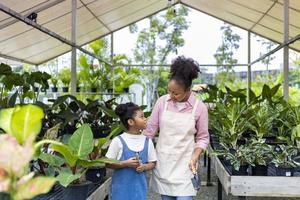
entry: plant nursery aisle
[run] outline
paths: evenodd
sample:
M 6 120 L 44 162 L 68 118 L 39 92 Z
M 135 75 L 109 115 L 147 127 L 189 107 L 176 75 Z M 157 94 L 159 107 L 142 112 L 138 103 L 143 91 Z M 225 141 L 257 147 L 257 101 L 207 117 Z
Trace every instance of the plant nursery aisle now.
M 211 174 L 211 181 L 213 185 L 214 186 L 206 186 L 207 172 L 207 167 L 204 167 L 203 161 L 203 157 L 201 160 L 200 166 L 201 170 L 200 171 L 201 175 L 201 179 L 202 185 L 200 191 L 199 190 L 197 197 L 193 199 L 196 200 L 217 200 L 217 177 L 214 171 L 214 163 L 212 163 Z M 247 197 L 247 200 L 300 200 L 300 197 L 294 198 L 290 198 L 276 197 L 278 198 L 272 197 Z M 148 200 L 159 200 L 161 199 L 159 195 L 150 191 L 148 194 Z M 230 195 L 227 196 L 223 190 L 223 200 L 238 200 L 238 197 L 237 197 Z

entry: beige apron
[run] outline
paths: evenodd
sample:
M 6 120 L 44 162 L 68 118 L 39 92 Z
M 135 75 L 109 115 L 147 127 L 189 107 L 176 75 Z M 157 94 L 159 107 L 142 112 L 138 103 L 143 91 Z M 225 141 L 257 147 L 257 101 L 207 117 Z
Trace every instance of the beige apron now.
M 194 139 L 196 131 L 195 126 L 195 112 L 198 105 L 198 100 L 197 100 L 191 113 L 180 113 L 168 111 L 167 108 L 168 102 L 166 101 L 160 122 L 160 131 L 158 141 L 156 146 L 157 156 L 157 161 L 156 166 L 153 171 L 153 174 L 150 181 L 150 187 L 156 192 L 163 195 L 176 196 L 196 196 L 197 191 L 193 187 L 191 180 L 193 174 L 189 168 L 189 164 L 194 148 L 195 143 Z

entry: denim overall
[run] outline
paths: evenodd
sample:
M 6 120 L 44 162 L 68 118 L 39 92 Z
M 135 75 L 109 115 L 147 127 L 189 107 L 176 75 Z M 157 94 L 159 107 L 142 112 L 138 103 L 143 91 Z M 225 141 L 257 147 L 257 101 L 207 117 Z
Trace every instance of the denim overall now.
M 127 168 L 116 169 L 113 174 L 112 178 L 111 195 L 111 200 L 147 200 L 147 191 L 146 172 L 137 172 L 135 168 L 131 168 L 127 167 Z M 123 146 L 123 151 L 121 156 L 120 161 L 126 160 L 132 157 L 136 157 L 136 152 L 130 150 L 125 142 L 121 136 L 118 136 Z M 148 146 L 149 140 L 147 137 L 143 147 L 143 151 L 139 152 L 141 163 L 148 163 Z

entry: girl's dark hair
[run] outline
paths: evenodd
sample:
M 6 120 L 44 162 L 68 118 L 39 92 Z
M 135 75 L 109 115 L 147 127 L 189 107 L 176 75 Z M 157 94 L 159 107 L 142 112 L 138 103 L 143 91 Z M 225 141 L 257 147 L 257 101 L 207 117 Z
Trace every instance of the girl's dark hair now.
M 181 84 L 183 84 L 184 88 L 187 89 L 188 89 L 190 86 L 191 88 L 192 80 L 197 78 L 198 77 L 198 73 L 200 73 L 199 65 L 196 61 L 191 58 L 185 58 L 184 56 L 180 56 L 173 60 L 172 62 L 170 72 L 170 80 L 174 80 Z
M 134 118 L 136 111 L 141 110 L 141 108 L 137 105 L 131 102 L 123 104 L 120 104 L 116 107 L 115 112 L 119 117 L 122 123 L 126 128 L 127 130 L 129 127 L 128 120 Z

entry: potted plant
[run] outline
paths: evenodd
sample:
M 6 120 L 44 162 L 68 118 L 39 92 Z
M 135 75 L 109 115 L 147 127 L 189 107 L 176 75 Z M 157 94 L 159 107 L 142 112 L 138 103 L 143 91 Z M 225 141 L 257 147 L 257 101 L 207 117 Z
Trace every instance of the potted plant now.
M 272 146 L 265 143 L 265 139 L 261 139 L 255 140 L 257 139 L 253 139 L 249 142 L 248 147 L 250 150 L 251 148 L 250 154 L 253 159 L 250 164 L 252 165 L 252 175 L 259 176 L 267 176 L 268 174 L 268 164 L 270 163 L 274 156 L 273 153 L 274 150 Z
M 55 93 L 58 91 L 57 85 L 58 83 L 58 79 L 52 75 L 50 79 L 53 86 L 52 85 L 51 91 Z
M 300 163 L 299 163 L 295 161 L 295 157 L 297 154 L 298 153 L 298 149 L 294 146 L 279 145 L 277 148 L 275 148 L 273 160 L 271 162 L 275 165 L 276 169 L 276 175 L 279 176 L 293 176 L 295 167 L 300 166 Z
M 40 147 L 44 144 L 49 144 L 54 151 L 60 154 L 60 155 L 64 160 L 66 164 L 58 169 L 58 174 L 57 179 L 62 186 L 66 187 L 64 193 L 63 192 L 64 199 L 73 199 L 82 200 L 87 198 L 87 195 L 89 183 L 84 180 L 84 175 L 88 168 L 96 166 L 105 166 L 105 163 L 118 163 L 118 161 L 102 157 L 94 160 L 89 159 L 89 155 L 93 150 L 93 135 L 90 127 L 88 124 L 84 124 L 78 128 L 70 138 L 67 144 L 64 144 L 60 142 L 51 140 L 45 140 L 41 141 L 36 144 L 36 148 Z M 48 164 L 52 163 L 49 159 Z
M 59 76 L 59 78 L 61 81 L 63 85 L 63 89 L 62 87 L 63 92 L 68 92 L 71 79 L 71 70 L 68 68 L 64 68 L 60 71 Z
M 9 193 L 10 199 L 15 200 L 32 199 L 34 196 L 48 192 L 56 181 L 55 178 L 49 177 L 35 177 L 33 172 L 28 173 L 28 169 L 29 163 L 33 157 L 35 152 L 34 143 L 35 139 L 41 128 L 41 120 L 44 116 L 42 109 L 33 105 L 27 105 L 22 107 L 18 106 L 12 108 L 0 110 L 0 127 L 8 134 L 0 134 L 0 192 Z

